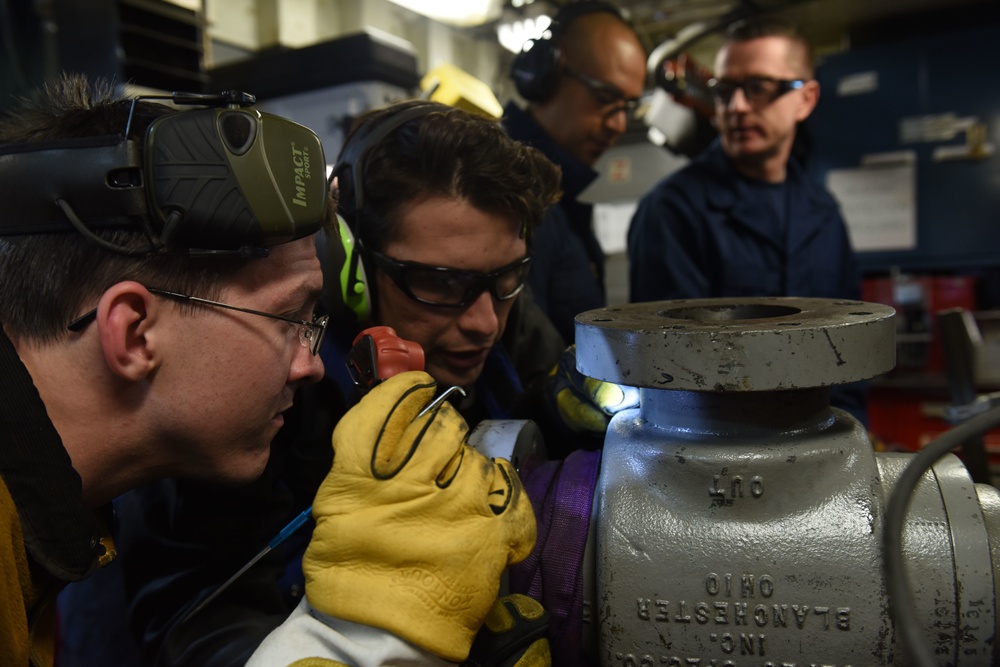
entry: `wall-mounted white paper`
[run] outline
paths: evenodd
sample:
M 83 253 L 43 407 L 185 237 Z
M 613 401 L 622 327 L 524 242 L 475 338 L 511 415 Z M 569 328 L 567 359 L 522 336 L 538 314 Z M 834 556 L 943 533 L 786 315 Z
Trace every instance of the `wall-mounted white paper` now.
M 916 215 L 916 172 L 914 163 L 830 170 L 827 175 L 827 187 L 840 203 L 854 249 L 860 252 L 868 251 L 913 250 L 917 244 Z

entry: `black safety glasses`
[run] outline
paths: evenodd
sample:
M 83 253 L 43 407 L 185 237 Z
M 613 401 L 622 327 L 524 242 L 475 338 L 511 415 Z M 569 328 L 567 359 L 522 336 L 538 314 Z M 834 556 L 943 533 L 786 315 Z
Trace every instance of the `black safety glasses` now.
M 578 81 L 584 85 L 608 115 L 622 111 L 630 115 L 634 113 L 640 102 L 639 98 L 627 98 L 621 90 L 613 84 L 590 76 L 568 66 L 564 66 L 562 70 L 564 74 Z
M 490 272 L 469 271 L 398 260 L 375 250 L 362 248 L 371 261 L 389 277 L 402 292 L 415 301 L 434 306 L 461 308 L 473 303 L 484 291 L 488 291 L 497 301 L 511 300 L 523 289 L 531 260 L 530 255 Z
M 801 79 L 780 79 L 765 77 L 752 76 L 739 81 L 712 78 L 708 83 L 708 88 L 717 104 L 729 105 L 736 90 L 741 89 L 749 104 L 756 108 L 767 106 L 788 92 L 800 89 L 804 86 L 807 80 Z

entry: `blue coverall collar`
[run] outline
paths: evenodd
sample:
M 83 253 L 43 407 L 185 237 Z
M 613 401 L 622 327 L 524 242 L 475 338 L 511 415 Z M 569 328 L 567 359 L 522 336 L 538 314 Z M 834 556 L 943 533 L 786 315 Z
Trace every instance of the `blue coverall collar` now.
M 739 173 L 723 150 L 719 140 L 715 139 L 708 149 L 703 153 L 703 158 L 715 167 L 714 171 L 720 175 L 718 187 L 710 189 L 708 193 L 709 205 L 719 210 L 728 210 L 733 223 L 743 226 L 775 246 L 790 253 L 797 252 L 825 224 L 829 214 L 835 212 L 835 202 L 820 196 L 817 188 L 808 187 L 804 171 L 794 158 L 787 165 L 786 182 L 794 188 L 792 200 L 793 204 L 791 212 L 792 220 L 787 241 L 773 238 L 771 224 L 759 215 L 759 210 L 754 204 L 758 198 L 750 195 L 751 181 Z M 794 209 L 798 206 L 806 206 L 806 211 L 798 215 Z
M 565 198 L 575 200 L 578 195 L 597 178 L 598 172 L 572 155 L 554 141 L 550 135 L 537 123 L 527 110 L 522 109 L 513 102 L 508 102 L 504 109 L 503 123 L 512 138 L 526 143 L 538 149 L 562 169 L 561 187 Z

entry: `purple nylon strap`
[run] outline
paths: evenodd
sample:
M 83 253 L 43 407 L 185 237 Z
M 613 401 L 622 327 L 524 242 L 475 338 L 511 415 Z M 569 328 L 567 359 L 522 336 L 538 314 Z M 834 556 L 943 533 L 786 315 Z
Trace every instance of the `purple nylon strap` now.
M 541 602 L 550 615 L 549 637 L 552 653 L 553 667 L 576 667 L 587 662 L 582 650 L 583 592 L 583 559 L 601 453 L 597 451 L 576 450 L 561 461 L 547 461 L 521 470 L 521 478 L 533 506 L 537 525 L 537 538 L 534 550 L 526 560 L 512 567 L 510 573 L 511 592 L 526 594 Z

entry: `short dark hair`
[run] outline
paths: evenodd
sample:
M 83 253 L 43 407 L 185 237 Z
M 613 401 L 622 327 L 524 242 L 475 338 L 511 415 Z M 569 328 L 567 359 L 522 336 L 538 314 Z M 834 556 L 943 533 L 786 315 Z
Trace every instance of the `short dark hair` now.
M 725 33 L 724 44 L 735 42 L 744 42 L 767 37 L 782 37 L 787 39 L 799 49 L 805 76 L 810 78 L 814 75 L 815 63 L 815 56 L 811 45 L 799 31 L 795 25 L 789 21 L 776 17 L 764 15 L 745 19 L 731 24 Z
M 362 175 L 365 199 L 362 211 L 353 212 L 355 219 L 349 221 L 358 237 L 370 247 L 380 250 L 393 240 L 402 206 L 433 197 L 464 199 L 477 209 L 521 222 L 526 235 L 541 222 L 547 209 L 560 198 L 560 170 L 538 150 L 510 138 L 497 120 L 436 103 L 429 112 L 405 123 L 369 150 L 364 160 Z M 366 113 L 356 121 L 345 146 L 360 129 L 379 122 L 416 105 L 428 105 L 425 101 L 408 100 Z M 353 192 L 340 192 L 348 216 L 352 215 Z
M 90 307 L 108 287 L 124 280 L 134 280 L 154 287 L 218 299 L 224 281 L 253 259 L 232 257 L 194 258 L 180 254 L 158 254 L 126 255 L 108 250 L 69 229 L 66 233 L 47 233 L 0 236 L 0 320 L 12 336 L 48 342 L 67 335 L 67 324 Z M 123 135 L 133 101 L 119 95 L 110 81 L 67 74 L 47 85 L 0 118 L 0 144 L 28 144 L 54 140 L 116 135 Z M 149 248 L 150 241 L 139 223 L 135 229 L 93 230 L 97 236 L 116 246 L 134 250 Z M 129 135 L 140 136 L 155 119 L 176 111 L 162 104 L 141 101 L 136 104 Z

